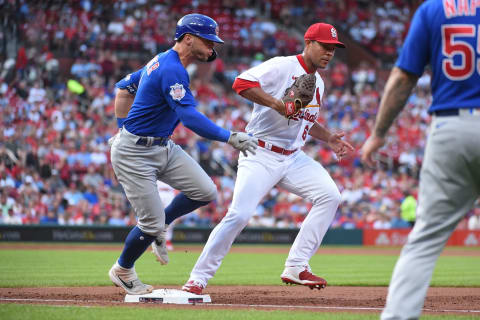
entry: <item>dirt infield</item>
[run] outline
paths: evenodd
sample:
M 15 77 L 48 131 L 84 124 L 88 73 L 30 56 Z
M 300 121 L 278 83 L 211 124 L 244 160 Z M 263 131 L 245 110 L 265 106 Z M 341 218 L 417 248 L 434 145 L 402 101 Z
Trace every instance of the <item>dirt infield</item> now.
M 208 286 L 204 292 L 212 297 L 212 304 L 191 306 L 185 306 L 154 304 L 141 304 L 142 307 L 173 308 L 211 308 L 234 309 L 249 308 L 265 310 L 305 310 L 323 312 L 352 312 L 359 313 L 370 312 L 379 313 L 384 305 L 387 291 L 387 287 L 349 287 L 331 286 L 319 291 L 300 286 L 280 286 Z M 124 295 L 122 289 L 112 287 L 53 287 L 31 288 L 0 288 L 0 303 L 46 304 L 55 305 L 104 306 L 119 306 L 132 305 L 123 303 Z M 435 314 L 474 314 L 480 316 L 480 288 L 443 288 L 438 287 L 429 289 L 424 308 L 424 313 Z M 120 246 L 112 245 L 100 246 L 78 245 L 43 245 L 13 244 L 0 243 L 0 249 L 37 249 L 119 250 Z M 362 249 L 340 248 L 323 248 L 318 253 L 325 254 L 331 253 L 340 254 L 373 254 L 371 248 Z M 288 252 L 288 248 L 274 247 L 245 248 L 236 245 L 231 251 L 242 252 L 252 252 L 273 253 Z M 478 251 L 458 248 L 445 250 L 444 255 L 478 255 Z M 387 254 L 398 255 L 400 248 L 379 248 L 378 254 Z M 175 250 L 195 252 L 201 250 L 200 246 L 179 246 Z M 180 288 L 171 286 L 162 288 Z
M 325 312 L 372 312 L 379 313 L 385 302 L 387 287 L 328 287 L 320 291 L 298 286 L 210 286 L 204 291 L 211 296 L 212 304 L 208 305 L 185 306 L 154 304 L 138 304 L 143 307 L 179 308 L 190 308 L 196 307 L 205 308 L 239 309 L 244 308 L 267 310 L 297 310 Z M 121 289 L 113 287 L 51 287 L 47 288 L 0 288 L 0 303 L 46 304 L 53 305 L 102 306 L 119 306 L 132 305 L 123 303 L 124 294 Z M 426 301 L 424 313 L 435 314 L 467 314 L 471 312 L 480 315 L 480 288 L 430 288 Z

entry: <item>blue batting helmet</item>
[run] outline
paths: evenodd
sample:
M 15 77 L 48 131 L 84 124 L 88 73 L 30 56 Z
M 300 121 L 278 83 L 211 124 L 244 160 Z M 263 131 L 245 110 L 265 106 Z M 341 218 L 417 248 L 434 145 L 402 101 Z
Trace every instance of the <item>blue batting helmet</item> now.
M 219 31 L 217 22 L 211 18 L 205 15 L 195 13 L 186 15 L 179 20 L 176 27 L 175 37 L 174 40 L 177 41 L 184 35 L 188 33 L 199 37 L 219 43 L 225 43 L 222 39 L 218 37 L 218 31 Z

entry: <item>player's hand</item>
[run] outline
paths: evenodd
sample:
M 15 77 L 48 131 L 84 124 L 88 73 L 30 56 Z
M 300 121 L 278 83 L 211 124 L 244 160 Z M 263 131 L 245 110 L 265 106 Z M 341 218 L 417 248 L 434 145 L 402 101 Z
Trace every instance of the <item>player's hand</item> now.
M 341 139 L 345 136 L 345 133 L 341 132 L 337 132 L 339 133 L 333 133 L 330 137 L 327 142 L 329 146 L 336 155 L 339 161 L 350 153 L 354 151 L 355 151 L 354 147 L 349 143 Z
M 379 149 L 385 144 L 385 138 L 379 137 L 372 133 L 372 134 L 367 140 L 364 144 L 361 149 L 361 160 L 362 162 L 370 167 L 375 167 L 375 162 L 372 158 L 374 153 Z
M 298 111 L 306 107 L 313 99 L 315 94 L 316 84 L 316 77 L 314 73 L 304 74 L 296 78 L 292 85 L 286 89 L 281 99 L 284 104 L 284 116 L 289 119 L 295 115 Z
M 232 132 L 229 138 L 228 143 L 228 144 L 232 145 L 235 149 L 239 150 L 245 155 L 243 156 L 247 156 L 247 151 L 248 151 L 255 155 L 255 151 L 258 145 L 258 139 L 243 132 Z

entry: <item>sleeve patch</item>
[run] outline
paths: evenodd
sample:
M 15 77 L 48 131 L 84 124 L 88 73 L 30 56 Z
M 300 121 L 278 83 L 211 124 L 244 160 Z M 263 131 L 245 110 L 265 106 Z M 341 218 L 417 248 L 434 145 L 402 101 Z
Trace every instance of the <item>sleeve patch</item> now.
M 174 85 L 169 87 L 171 88 L 170 92 L 169 92 L 173 100 L 175 100 L 179 101 L 184 97 L 186 92 L 182 84 L 177 83 Z
M 147 75 L 150 75 L 151 73 L 152 72 L 159 67 L 159 63 L 158 61 L 156 62 L 152 65 L 148 67 L 147 71 Z

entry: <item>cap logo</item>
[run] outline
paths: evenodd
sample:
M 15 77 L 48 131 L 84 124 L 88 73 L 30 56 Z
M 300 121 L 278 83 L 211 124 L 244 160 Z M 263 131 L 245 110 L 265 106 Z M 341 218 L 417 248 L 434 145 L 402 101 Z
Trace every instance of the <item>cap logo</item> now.
M 330 31 L 331 31 L 331 34 L 332 38 L 337 38 L 337 33 L 336 29 L 332 27 Z

